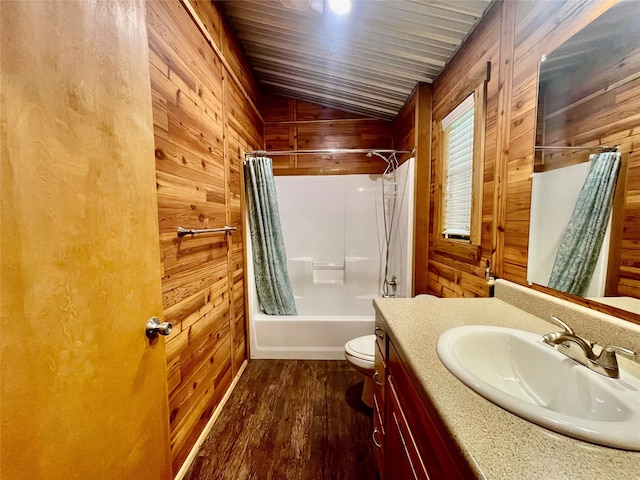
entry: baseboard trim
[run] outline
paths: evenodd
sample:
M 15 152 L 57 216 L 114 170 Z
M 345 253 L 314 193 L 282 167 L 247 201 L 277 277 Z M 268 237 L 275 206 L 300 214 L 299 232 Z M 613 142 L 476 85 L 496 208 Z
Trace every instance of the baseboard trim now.
M 238 371 L 234 379 L 209 420 L 185 460 L 181 467 L 175 476 L 173 480 L 182 480 L 191 466 L 200 448 L 206 439 L 219 415 L 229 398 L 245 369 L 248 364 L 248 360 L 245 360 Z

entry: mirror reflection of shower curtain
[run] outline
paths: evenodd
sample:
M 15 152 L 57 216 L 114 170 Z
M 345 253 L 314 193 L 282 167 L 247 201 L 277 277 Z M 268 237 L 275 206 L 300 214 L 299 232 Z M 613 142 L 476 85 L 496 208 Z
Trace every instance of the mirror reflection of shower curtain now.
M 614 152 L 608 152 L 590 156 L 591 166 L 584 184 L 581 190 L 569 223 L 562 238 L 554 263 L 549 283 L 549 287 L 576 295 L 583 295 L 593 274 L 603 241 L 608 220 L 611 212 L 613 196 L 621 160 L 620 153 Z
M 268 315 L 297 315 L 296 307 L 287 269 L 287 262 L 279 214 L 271 158 L 248 158 L 245 163 L 244 168 L 245 182 L 248 200 L 248 211 L 255 276 L 256 288 L 261 309 Z

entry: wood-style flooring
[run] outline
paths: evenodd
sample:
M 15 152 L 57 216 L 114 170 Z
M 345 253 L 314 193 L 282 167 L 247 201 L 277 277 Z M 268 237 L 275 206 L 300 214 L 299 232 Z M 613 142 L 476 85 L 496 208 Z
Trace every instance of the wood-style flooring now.
M 373 446 L 371 441 L 372 423 L 371 411 L 360 400 L 363 376 L 351 368 L 346 361 L 251 360 L 185 477 L 186 480 L 295 480 L 376 480 Z

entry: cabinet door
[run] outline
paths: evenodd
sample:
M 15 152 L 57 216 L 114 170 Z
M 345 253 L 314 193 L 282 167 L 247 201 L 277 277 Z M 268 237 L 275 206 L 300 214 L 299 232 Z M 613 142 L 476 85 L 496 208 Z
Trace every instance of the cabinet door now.
M 384 473 L 385 423 L 385 393 L 384 395 L 385 386 L 386 364 L 384 358 L 383 352 L 380 348 L 380 344 L 376 341 L 375 356 L 375 371 L 373 379 L 375 385 L 373 400 L 374 398 L 374 428 L 373 435 L 374 449 L 378 471 L 382 480 L 385 480 Z
M 438 479 L 461 480 L 468 478 L 471 473 L 466 471 L 463 463 L 458 461 L 452 454 L 447 445 L 445 437 L 431 415 L 413 380 L 409 371 L 400 358 L 391 340 L 388 345 L 388 366 L 389 374 L 386 385 L 388 401 L 396 395 L 395 401 L 404 408 L 402 412 L 406 422 L 411 428 L 411 437 L 414 442 L 419 456 L 431 476 Z M 387 425 L 391 424 L 388 419 Z
M 375 385 L 373 392 L 374 401 L 381 407 L 384 405 L 385 395 L 385 378 L 387 369 L 387 365 L 384 359 L 384 356 L 376 343 L 375 370 L 373 374 L 373 381 Z M 380 416 L 380 424 L 384 426 L 384 409 L 380 408 L 378 412 Z
M 386 440 L 386 435 L 384 431 L 383 425 L 380 419 L 379 409 L 383 408 L 374 395 L 374 422 L 373 420 L 374 427 L 372 435 L 372 440 L 374 444 L 374 453 L 376 462 L 376 466 L 380 476 L 380 480 L 385 480 L 384 471 L 384 456 Z
M 386 478 L 396 480 L 429 480 L 429 477 L 421 461 L 411 436 L 405 417 L 399 404 L 398 400 L 392 380 L 389 379 L 387 385 L 387 403 L 388 407 L 387 416 L 387 428 L 385 448 L 386 464 Z

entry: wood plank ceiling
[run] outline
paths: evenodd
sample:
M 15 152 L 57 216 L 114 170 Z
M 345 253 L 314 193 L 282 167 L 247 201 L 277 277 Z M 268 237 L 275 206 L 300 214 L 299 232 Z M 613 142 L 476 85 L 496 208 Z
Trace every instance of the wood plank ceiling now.
M 493 0 L 355 0 L 349 13 L 343 16 L 336 15 L 325 2 L 322 14 L 309 10 L 309 0 L 228 0 L 220 2 L 265 91 L 388 120 L 393 119 L 408 98 L 417 82 L 432 82 L 458 48 Z M 293 9 L 291 4 L 304 10 Z

